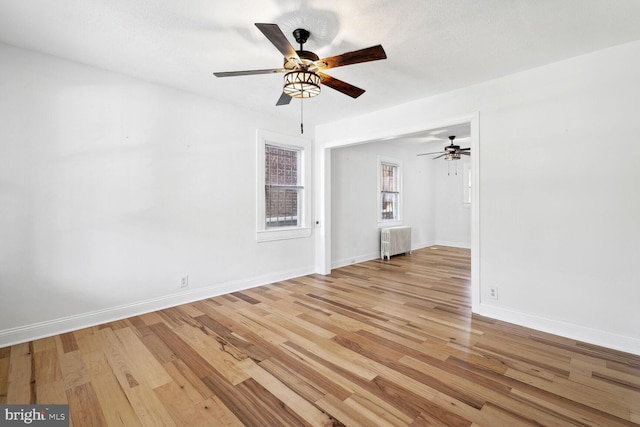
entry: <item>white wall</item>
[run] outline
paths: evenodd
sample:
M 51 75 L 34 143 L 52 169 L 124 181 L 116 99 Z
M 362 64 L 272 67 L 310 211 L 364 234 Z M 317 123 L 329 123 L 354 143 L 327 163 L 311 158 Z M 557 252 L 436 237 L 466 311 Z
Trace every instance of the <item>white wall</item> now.
M 441 159 L 431 160 L 435 167 L 433 186 L 435 190 L 435 213 L 434 217 L 435 239 L 435 244 L 457 247 L 470 248 L 471 242 L 471 212 L 470 205 L 465 206 L 463 194 L 464 186 L 464 165 L 469 165 L 471 158 L 463 155 L 459 161 L 445 161 Z M 435 149 L 440 150 L 447 144 L 442 144 Z M 461 147 L 467 147 L 464 142 L 460 141 Z
M 395 159 L 402 163 L 402 225 L 412 226 L 412 245 L 414 249 L 432 244 L 435 239 L 435 195 L 433 171 L 435 167 L 424 159 L 416 156 L 416 148 L 393 142 L 375 142 L 335 149 L 331 153 L 331 206 L 332 236 L 331 240 L 332 266 L 335 267 L 380 257 L 380 237 L 379 230 L 383 225 L 378 220 L 378 156 Z
M 634 42 L 426 99 L 356 118 L 319 126 L 316 132 L 316 142 L 321 146 L 333 147 L 358 141 L 362 135 L 384 136 L 391 129 L 396 134 L 425 122 L 436 122 L 477 111 L 480 119 L 479 158 L 479 254 L 479 313 L 591 342 L 640 354 L 640 276 L 636 265 L 640 247 L 640 193 L 636 190 L 640 178 L 638 137 L 640 54 L 640 42 Z M 488 299 L 488 287 L 499 288 L 499 300 Z
M 0 346 L 56 332 L 289 277 L 310 273 L 315 267 L 313 238 L 255 243 L 255 136 L 257 128 L 283 132 L 297 130 L 292 124 L 196 96 L 47 56 L 0 44 L 0 294 Z M 189 288 L 179 289 L 180 278 L 189 274 Z

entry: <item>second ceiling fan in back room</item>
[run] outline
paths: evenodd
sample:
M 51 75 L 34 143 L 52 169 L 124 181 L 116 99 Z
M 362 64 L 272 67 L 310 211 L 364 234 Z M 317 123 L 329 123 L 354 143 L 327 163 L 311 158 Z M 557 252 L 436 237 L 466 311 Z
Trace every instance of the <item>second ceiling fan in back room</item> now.
M 426 153 L 418 154 L 418 156 L 431 155 L 438 154 L 432 159 L 435 160 L 444 157 L 444 160 L 450 161 L 455 160 L 460 160 L 462 155 L 471 156 L 471 147 L 463 148 L 453 143 L 456 137 L 455 135 L 448 137 L 450 142 L 449 146 L 445 146 L 443 151 Z M 456 168 L 456 176 L 457 174 L 457 166 Z
M 304 50 L 303 46 L 310 36 L 310 31 L 299 28 L 293 31 L 293 35 L 296 41 L 300 46 L 300 50 L 295 50 L 277 24 L 261 23 L 254 24 L 284 56 L 284 63 L 282 68 L 224 72 L 214 72 L 215 77 L 227 77 L 277 73 L 285 73 L 284 78 L 283 92 L 275 105 L 288 105 L 292 97 L 304 99 L 320 95 L 320 84 L 325 85 L 351 97 L 356 98 L 363 94 L 365 90 L 325 74 L 323 71 L 332 68 L 377 60 L 386 59 L 386 53 L 380 44 L 375 46 L 321 59 L 313 52 Z M 301 133 L 303 133 L 303 126 L 301 122 Z

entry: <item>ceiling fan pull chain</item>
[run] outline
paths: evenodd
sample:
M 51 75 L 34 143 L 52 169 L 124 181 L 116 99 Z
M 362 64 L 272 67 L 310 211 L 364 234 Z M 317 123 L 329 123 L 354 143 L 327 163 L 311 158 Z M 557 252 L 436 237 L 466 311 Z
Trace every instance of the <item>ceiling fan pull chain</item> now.
M 304 133 L 303 124 L 303 99 L 305 98 L 300 98 L 301 106 L 301 118 L 300 129 L 302 135 Z

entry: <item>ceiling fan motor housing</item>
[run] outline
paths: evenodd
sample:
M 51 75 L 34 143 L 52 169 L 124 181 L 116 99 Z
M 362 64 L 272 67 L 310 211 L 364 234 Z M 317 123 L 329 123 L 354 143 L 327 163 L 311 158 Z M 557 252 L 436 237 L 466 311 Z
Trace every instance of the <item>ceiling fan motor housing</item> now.
M 300 67 L 307 68 L 315 62 L 319 60 L 319 57 L 314 53 L 310 51 L 301 50 L 296 51 L 302 63 L 300 64 L 295 61 L 292 61 L 285 57 L 284 64 L 284 68 L 288 70 L 293 70 Z

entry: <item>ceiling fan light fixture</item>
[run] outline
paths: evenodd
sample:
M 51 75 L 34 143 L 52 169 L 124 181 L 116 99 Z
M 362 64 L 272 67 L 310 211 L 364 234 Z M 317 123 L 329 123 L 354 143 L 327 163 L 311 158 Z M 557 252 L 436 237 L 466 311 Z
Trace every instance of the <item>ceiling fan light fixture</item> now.
M 283 92 L 288 95 L 295 98 L 310 98 L 319 95 L 321 91 L 320 84 L 320 77 L 315 73 L 309 71 L 299 70 L 286 73 L 284 77 L 284 83 Z
M 461 157 L 460 153 L 450 152 L 452 153 L 449 153 L 444 156 L 444 160 L 449 161 L 456 160 L 460 160 L 461 158 Z

